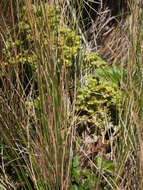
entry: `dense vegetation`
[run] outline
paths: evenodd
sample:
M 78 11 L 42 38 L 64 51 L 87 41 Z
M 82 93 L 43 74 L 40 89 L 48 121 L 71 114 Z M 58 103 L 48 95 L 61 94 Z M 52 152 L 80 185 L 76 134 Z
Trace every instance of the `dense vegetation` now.
M 1 60 L 0 67 L 0 131 L 1 135 L 0 144 L 0 190 L 10 189 L 21 190 L 47 190 L 61 190 L 70 189 L 74 190 L 111 189 L 143 189 L 143 156 L 142 99 L 143 94 L 142 83 L 142 67 L 143 59 L 142 52 L 143 35 L 142 22 L 143 14 L 141 1 L 118 0 L 114 4 L 112 0 L 108 2 L 104 1 L 95 2 L 82 0 L 78 1 L 33 1 L 25 0 L 21 1 L 2 1 L 3 15 L 1 15 L 1 45 L 2 51 L 0 55 Z M 11 12 L 7 15 L 6 7 Z

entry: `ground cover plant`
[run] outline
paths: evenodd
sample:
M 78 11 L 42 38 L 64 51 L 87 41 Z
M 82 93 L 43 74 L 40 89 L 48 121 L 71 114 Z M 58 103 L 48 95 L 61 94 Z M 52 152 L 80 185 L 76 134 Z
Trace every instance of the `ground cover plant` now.
M 143 13 L 141 0 L 132 1 L 128 0 L 124 1 L 118 0 L 117 2 L 72 0 L 62 1 L 35 1 L 24 0 L 20 1 L 2 1 L 0 5 L 1 10 L 0 29 L 1 33 L 0 76 L 0 189 L 29 190 L 62 190 L 69 189 L 74 190 L 131 189 L 143 189 L 143 139 L 142 116 L 142 90 L 143 37 L 142 24 Z M 6 10 L 10 10 L 9 16 Z

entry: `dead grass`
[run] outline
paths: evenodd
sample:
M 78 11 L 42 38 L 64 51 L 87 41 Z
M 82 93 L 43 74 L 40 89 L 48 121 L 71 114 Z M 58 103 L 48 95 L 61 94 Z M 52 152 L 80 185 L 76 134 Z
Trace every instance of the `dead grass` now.
M 68 93 L 68 89 L 62 89 L 65 83 L 67 70 L 63 66 L 60 71 L 60 79 L 56 74 L 58 67 L 55 52 L 53 52 L 48 20 L 45 14 L 44 4 L 40 1 L 43 18 L 43 24 L 40 29 L 36 20 L 36 16 L 32 9 L 31 1 L 25 0 L 26 9 L 26 13 L 30 19 L 30 23 L 33 35 L 34 47 L 33 51 L 35 55 L 37 68 L 36 77 L 38 82 L 39 100 L 39 112 L 34 111 L 33 100 L 30 96 L 26 96 L 21 82 L 18 67 L 13 70 L 10 67 L 6 73 L 6 77 L 0 76 L 1 83 L 0 96 L 0 130 L 2 138 L 0 142 L 0 189 L 36 189 L 38 190 L 49 189 L 53 190 L 58 189 L 65 190 L 71 189 L 71 170 L 74 152 L 72 145 L 76 138 L 75 133 L 76 122 L 75 107 L 74 103 L 76 98 L 76 75 L 75 77 L 74 100 L 69 124 Z M 143 186 L 143 132 L 142 105 L 143 90 L 142 86 L 143 76 L 143 62 L 142 45 L 143 39 L 142 22 L 143 14 L 139 5 L 141 1 L 127 1 L 130 9 L 130 14 L 126 19 L 109 26 L 110 21 L 113 17 L 108 14 L 100 14 L 100 16 L 91 27 L 90 31 L 83 32 L 83 30 L 77 21 L 79 14 L 77 15 L 71 2 L 67 1 L 62 4 L 55 2 L 60 6 L 62 22 L 66 22 L 82 35 L 84 46 L 90 51 L 96 50 L 112 64 L 120 64 L 127 73 L 127 80 L 122 82 L 125 94 L 122 102 L 124 107 L 121 111 L 119 120 L 120 134 L 119 140 L 116 141 L 116 149 L 111 150 L 113 154 L 113 159 L 115 166 L 115 173 L 114 178 L 107 178 L 102 169 L 97 167 L 90 157 L 83 151 L 84 156 L 88 159 L 92 166 L 98 173 L 97 183 L 95 183 L 97 189 L 101 179 L 109 185 L 111 189 L 121 189 L 119 190 L 134 189 L 141 190 Z M 43 43 L 44 37 L 41 33 L 44 26 L 48 35 L 46 48 L 44 49 Z M 14 59 L 17 64 L 17 50 L 14 48 Z M 25 105 L 26 100 L 30 102 L 28 109 L 26 112 Z M 12 24 L 14 29 L 15 21 L 14 16 L 12 13 Z M 74 12 L 71 21 L 69 17 L 71 9 Z M 33 83 L 29 81 L 31 87 L 30 91 L 32 92 Z M 13 80 L 12 71 L 15 75 L 15 80 Z M 14 34 L 14 42 L 18 36 Z M 6 37 L 1 32 L 3 39 Z

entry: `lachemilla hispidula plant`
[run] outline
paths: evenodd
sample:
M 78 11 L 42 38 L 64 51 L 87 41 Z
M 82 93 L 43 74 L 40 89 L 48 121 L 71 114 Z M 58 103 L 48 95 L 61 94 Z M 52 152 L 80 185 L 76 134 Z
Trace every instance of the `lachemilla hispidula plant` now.
M 95 126 L 99 129 L 104 129 L 107 123 L 114 125 L 118 125 L 118 116 L 120 104 L 121 93 L 118 86 L 118 80 L 121 72 L 116 68 L 116 69 L 107 66 L 106 61 L 101 58 L 96 52 L 88 52 L 82 43 L 82 37 L 72 30 L 66 25 L 63 24 L 60 15 L 59 9 L 47 4 L 45 5 L 46 15 L 46 19 L 48 19 L 49 26 L 49 30 L 48 32 L 46 26 L 44 31 L 42 10 L 40 6 L 33 5 L 32 8 L 36 16 L 37 27 L 43 26 L 42 27 L 41 35 L 37 35 L 37 38 L 41 38 L 42 48 L 46 48 L 50 42 L 52 54 L 54 54 L 57 64 L 57 73 L 61 74 L 61 68 L 66 68 L 65 78 L 67 81 L 68 86 L 70 89 L 70 81 L 74 81 L 74 76 L 73 71 L 78 73 L 77 90 L 77 94 L 75 104 L 75 110 L 78 117 L 77 122 L 79 127 L 84 123 L 90 126 Z M 33 92 L 34 96 L 37 93 L 37 98 L 33 99 L 36 108 L 38 108 L 38 94 L 36 91 L 37 86 L 36 75 L 38 65 L 34 47 L 35 41 L 40 39 L 34 39 L 33 30 L 26 11 L 26 7 L 23 7 L 18 19 L 18 21 L 15 25 L 15 34 L 11 28 L 8 32 L 8 37 L 5 43 L 5 47 L 3 50 L 4 57 L 2 65 L 1 76 L 5 76 L 9 69 L 15 81 L 16 77 L 16 72 L 18 72 L 26 97 L 29 93 L 31 88 L 31 83 L 34 87 Z M 50 38 L 48 37 L 50 32 Z

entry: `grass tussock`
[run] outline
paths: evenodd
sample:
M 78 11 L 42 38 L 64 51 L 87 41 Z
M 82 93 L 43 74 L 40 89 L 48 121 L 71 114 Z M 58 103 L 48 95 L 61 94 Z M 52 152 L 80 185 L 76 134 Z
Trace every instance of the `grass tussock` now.
M 0 189 L 21 190 L 25 189 L 32 190 L 58 189 L 63 190 L 73 189 L 117 189 L 121 190 L 132 189 L 142 189 L 143 185 L 143 131 L 142 106 L 143 89 L 142 85 L 143 39 L 142 18 L 143 20 L 142 1 L 128 1 L 121 14 L 115 16 L 114 6 L 110 7 L 101 2 L 96 5 L 89 1 L 49 1 L 45 2 L 24 0 L 19 2 L 10 1 L 8 6 L 11 11 L 9 23 L 5 11 L 3 11 L 1 29 L 1 44 L 2 48 L 0 68 L 0 132 L 1 136 L 0 143 Z

